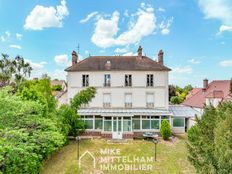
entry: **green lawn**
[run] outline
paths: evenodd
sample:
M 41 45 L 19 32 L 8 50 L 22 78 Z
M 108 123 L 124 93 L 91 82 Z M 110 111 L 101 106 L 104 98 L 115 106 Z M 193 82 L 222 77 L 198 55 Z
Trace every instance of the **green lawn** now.
M 185 137 L 183 136 L 176 138 L 173 142 L 169 141 L 170 142 L 161 141 L 157 146 L 157 161 L 154 162 L 155 146 L 152 142 L 141 140 L 131 140 L 124 144 L 111 144 L 106 141 L 101 139 L 87 140 L 82 140 L 80 144 L 80 155 L 84 154 L 87 150 L 95 156 L 96 160 L 96 168 L 93 167 L 93 160 L 88 156 L 83 157 L 81 161 L 81 166 L 82 167 L 78 168 L 77 154 L 77 144 L 73 142 L 63 148 L 49 159 L 45 162 L 43 171 L 40 173 L 45 174 L 75 174 L 79 173 L 96 174 L 115 174 L 113 173 L 121 174 L 125 173 L 130 174 L 159 174 L 177 174 L 184 173 L 188 174 L 195 173 L 195 170 L 187 160 L 187 155 L 185 141 Z M 111 149 L 118 150 L 116 154 L 102 154 L 100 149 Z M 134 167 L 131 170 L 125 170 L 125 165 Z M 102 166 L 114 166 L 113 168 L 107 168 L 101 169 Z M 140 168 L 142 165 L 144 170 L 136 170 L 140 166 Z M 106 158 L 110 161 L 101 161 L 103 157 L 105 160 Z M 108 157 L 119 157 L 113 160 L 114 159 Z M 115 170 L 115 166 L 119 168 Z

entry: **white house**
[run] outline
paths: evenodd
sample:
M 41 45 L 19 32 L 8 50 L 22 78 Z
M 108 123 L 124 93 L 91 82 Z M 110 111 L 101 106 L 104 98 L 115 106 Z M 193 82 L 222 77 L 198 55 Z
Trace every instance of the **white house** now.
M 97 88 L 97 93 L 94 99 L 88 105 L 82 107 L 78 112 L 86 122 L 87 128 L 86 135 L 93 135 L 117 139 L 124 138 L 130 138 L 141 134 L 146 131 L 153 132 L 159 132 L 161 121 L 165 119 L 169 121 L 173 127 L 179 127 L 178 132 L 185 132 L 185 117 L 175 117 L 169 109 L 168 94 L 168 87 L 169 73 L 170 69 L 163 64 L 163 52 L 161 49 L 158 54 L 158 60 L 156 61 L 142 54 L 142 49 L 141 45 L 138 49 L 138 56 L 91 56 L 79 62 L 77 53 L 73 50 L 72 57 L 72 66 L 66 69 L 67 73 L 68 91 L 68 98 L 69 100 L 73 98 L 75 94 L 89 86 Z

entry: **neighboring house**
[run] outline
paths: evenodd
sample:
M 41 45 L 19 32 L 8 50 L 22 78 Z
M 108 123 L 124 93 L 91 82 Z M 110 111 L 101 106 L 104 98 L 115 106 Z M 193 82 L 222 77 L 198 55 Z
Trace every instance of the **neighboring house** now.
M 229 90 L 230 88 L 230 80 L 215 80 L 210 83 L 209 83 L 207 79 L 204 79 L 203 82 L 203 88 L 192 89 L 195 91 L 191 96 L 191 92 L 190 94 L 183 103 L 184 105 L 189 106 L 201 112 L 202 113 L 205 105 L 213 105 L 215 108 L 220 102 L 227 101 L 232 101 L 232 96 L 231 98 Z
M 91 56 L 81 61 L 79 61 L 77 53 L 73 50 L 72 55 L 72 66 L 66 69 L 67 73 L 68 93 L 68 100 L 72 99 L 76 93 L 89 86 L 96 87 L 97 91 L 95 98 L 87 105 L 83 106 L 78 112 L 86 123 L 87 125 L 86 135 L 93 135 L 117 139 L 126 138 L 130 138 L 141 134 L 146 131 L 153 132 L 159 132 L 161 121 L 165 119 L 169 121 L 172 127 L 180 127 L 181 129 L 173 129 L 174 131 L 181 132 L 185 132 L 185 117 L 182 115 L 176 117 L 169 109 L 168 77 L 170 69 L 163 64 L 163 52 L 161 49 L 158 54 L 158 58 L 157 62 L 142 54 L 142 48 L 141 45 L 138 49 L 138 56 Z
M 55 98 L 56 98 L 58 102 L 58 106 L 61 106 L 62 104 L 66 104 L 68 103 L 67 96 L 67 85 L 65 81 L 63 80 L 53 80 L 52 79 L 51 84 L 52 87 L 57 86 L 61 86 L 61 90 L 55 91 L 52 92 L 53 96 L 55 96 Z
M 65 80 L 52 80 L 51 83 L 52 88 L 53 86 L 57 86 L 57 85 L 61 86 L 62 90 L 63 91 L 67 91 L 67 86 Z

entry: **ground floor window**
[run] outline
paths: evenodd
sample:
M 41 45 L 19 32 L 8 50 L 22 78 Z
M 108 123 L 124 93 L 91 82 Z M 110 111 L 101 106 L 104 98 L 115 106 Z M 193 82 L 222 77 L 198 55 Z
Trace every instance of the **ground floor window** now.
M 185 125 L 185 118 L 173 118 L 173 127 L 184 127 Z
M 102 130 L 103 122 L 103 120 L 101 116 L 95 116 L 95 130 Z
M 123 130 L 124 132 L 128 132 L 131 131 L 131 118 L 129 117 L 124 117 L 123 120 Z
M 133 126 L 132 125 L 133 129 L 134 130 L 140 130 L 140 126 L 141 128 L 140 123 L 140 118 L 133 118 L 133 124 L 132 122 Z
M 104 131 L 112 131 L 112 121 L 111 117 L 105 117 L 104 120 Z

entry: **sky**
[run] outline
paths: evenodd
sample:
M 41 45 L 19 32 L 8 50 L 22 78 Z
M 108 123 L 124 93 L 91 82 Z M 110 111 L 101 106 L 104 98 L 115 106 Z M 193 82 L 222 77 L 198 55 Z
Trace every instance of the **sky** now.
M 71 52 L 74 50 L 79 51 L 79 59 L 83 59 L 91 55 L 135 55 L 140 44 L 143 48 L 143 54 L 155 60 L 160 49 L 164 50 L 164 61 L 165 65 L 171 68 L 169 83 L 182 86 L 189 84 L 200 87 L 204 78 L 211 80 L 223 80 L 232 78 L 232 0 L 226 0 L 132 0 L 39 0 L 0 0 L 0 53 L 5 53 L 14 58 L 17 54 L 23 57 L 30 63 L 33 68 L 32 77 L 39 77 L 45 73 L 53 78 L 66 79 L 66 74 L 63 70 L 71 64 Z

